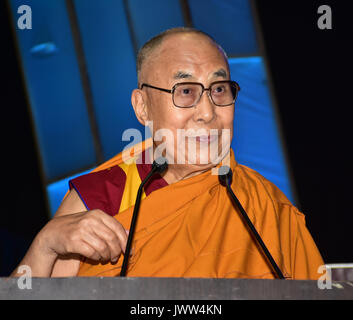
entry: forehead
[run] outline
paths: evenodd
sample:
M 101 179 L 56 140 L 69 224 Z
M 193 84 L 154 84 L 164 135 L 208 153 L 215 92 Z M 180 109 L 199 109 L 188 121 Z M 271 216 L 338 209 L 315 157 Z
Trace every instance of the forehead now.
M 166 37 L 162 43 L 151 55 L 149 63 L 146 68 L 150 79 L 155 78 L 167 80 L 167 79 L 171 80 L 177 73 L 184 72 L 192 76 L 192 78 L 207 77 L 222 68 L 228 72 L 228 65 L 225 57 L 222 52 L 215 43 L 205 36 L 197 34 L 174 34 Z

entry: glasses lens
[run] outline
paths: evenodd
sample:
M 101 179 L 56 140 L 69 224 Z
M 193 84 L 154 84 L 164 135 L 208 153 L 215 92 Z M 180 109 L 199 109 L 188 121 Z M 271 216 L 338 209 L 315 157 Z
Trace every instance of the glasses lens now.
M 211 96 L 213 101 L 216 105 L 223 106 L 229 105 L 233 103 L 234 103 L 237 93 L 237 89 L 235 85 L 233 83 L 229 82 L 219 82 L 213 84 L 210 89 Z
M 181 107 L 192 107 L 198 100 L 201 95 L 202 91 L 202 89 L 201 85 L 195 84 L 178 84 L 174 89 L 173 95 L 174 103 L 176 106 Z

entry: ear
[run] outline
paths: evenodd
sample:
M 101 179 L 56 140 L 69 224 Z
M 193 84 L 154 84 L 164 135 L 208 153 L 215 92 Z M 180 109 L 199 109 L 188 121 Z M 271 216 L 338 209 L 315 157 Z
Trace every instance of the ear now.
M 134 109 L 135 114 L 138 120 L 141 124 L 145 126 L 147 119 L 148 121 L 148 116 L 147 109 L 145 101 L 146 98 L 142 90 L 138 89 L 134 89 L 131 96 L 131 102 Z

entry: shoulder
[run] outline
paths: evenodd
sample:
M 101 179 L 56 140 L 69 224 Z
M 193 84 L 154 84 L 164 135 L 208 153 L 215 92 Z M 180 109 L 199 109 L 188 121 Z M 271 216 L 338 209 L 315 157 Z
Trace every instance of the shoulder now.
M 240 187 L 245 193 L 249 193 L 253 199 L 255 198 L 257 202 L 262 203 L 264 207 L 270 205 L 279 216 L 282 212 L 287 212 L 290 214 L 294 214 L 295 216 L 299 216 L 304 219 L 304 214 L 298 210 L 295 206 L 279 188 L 273 183 L 267 179 L 262 175 L 258 172 L 244 165 L 238 164 L 235 171 L 233 175 L 235 180 L 238 180 L 239 189 Z
M 290 201 L 282 191 L 273 183 L 267 179 L 262 175 L 258 172 L 244 165 L 238 164 L 235 171 L 234 175 L 235 175 L 234 179 L 237 179 L 240 183 L 242 187 L 248 189 L 248 191 L 257 192 L 259 193 L 259 196 L 271 198 L 275 202 L 283 204 L 292 205 Z
M 70 190 L 74 189 L 77 193 L 84 204 L 87 210 L 100 209 L 109 214 L 112 215 L 116 214 L 119 209 L 122 196 L 125 187 L 126 177 L 125 171 L 118 165 L 115 165 L 111 167 L 83 175 L 69 181 Z
M 126 175 L 123 169 L 118 165 L 114 166 L 110 167 L 96 171 L 91 172 L 87 174 L 82 175 L 70 180 L 69 183 L 70 188 L 74 187 L 78 185 L 84 184 L 89 187 L 93 186 L 95 187 L 100 186 L 98 185 L 107 181 L 111 181 L 113 183 L 120 183 L 122 179 L 126 179 Z

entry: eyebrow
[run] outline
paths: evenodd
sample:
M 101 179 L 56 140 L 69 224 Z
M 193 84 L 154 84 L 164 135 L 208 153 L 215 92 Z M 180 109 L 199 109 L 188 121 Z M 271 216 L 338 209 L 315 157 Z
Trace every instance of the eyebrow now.
M 173 78 L 177 80 L 180 79 L 186 79 L 194 77 L 190 73 L 183 71 L 178 71 L 174 74 Z M 222 67 L 221 69 L 220 69 L 213 73 L 212 77 L 220 77 L 226 79 L 228 78 L 227 73 Z
M 227 72 L 222 68 L 217 71 L 213 73 L 213 77 L 221 77 L 225 79 L 228 77 L 227 74 Z
M 179 71 L 175 73 L 173 77 L 173 78 L 177 80 L 178 79 L 192 78 L 192 75 L 191 74 L 184 71 Z

